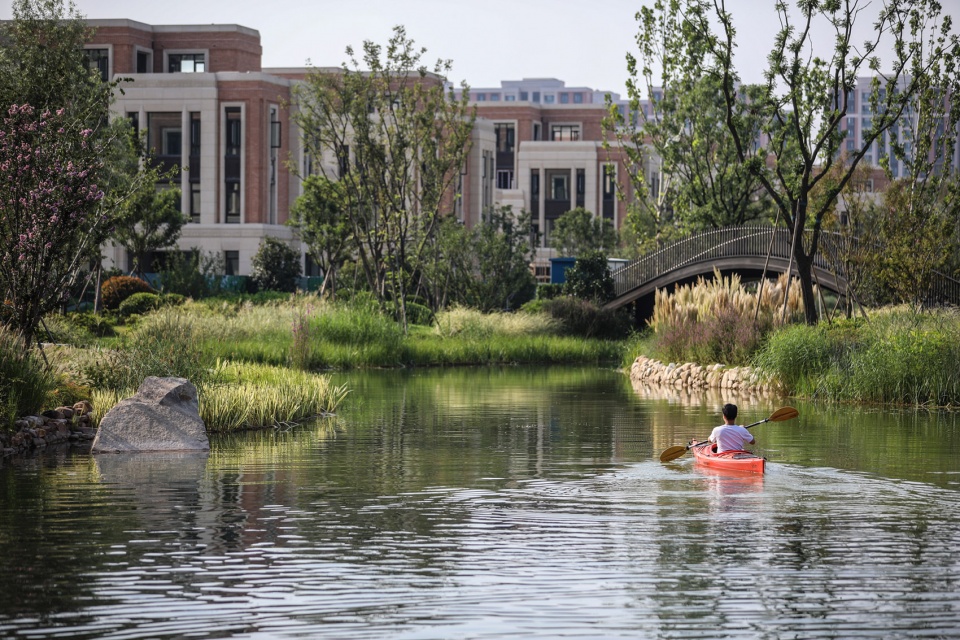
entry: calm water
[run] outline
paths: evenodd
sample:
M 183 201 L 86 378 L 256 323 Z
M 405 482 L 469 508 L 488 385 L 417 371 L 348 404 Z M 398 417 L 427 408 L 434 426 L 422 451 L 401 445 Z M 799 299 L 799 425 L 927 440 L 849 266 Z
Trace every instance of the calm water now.
M 531 638 L 960 638 L 960 415 L 836 408 L 790 402 L 802 412 L 798 420 L 755 427 L 759 448 L 770 460 L 766 477 L 711 475 L 693 466 L 691 456 L 663 465 L 658 452 L 715 426 L 721 401 L 738 400 L 745 423 L 764 418 L 786 401 L 638 392 L 621 373 L 601 369 L 515 369 L 368 373 L 337 377 L 355 390 L 338 418 L 286 434 L 256 433 L 214 441 L 210 456 L 95 456 L 69 449 L 0 462 L 0 637 L 21 638 Z

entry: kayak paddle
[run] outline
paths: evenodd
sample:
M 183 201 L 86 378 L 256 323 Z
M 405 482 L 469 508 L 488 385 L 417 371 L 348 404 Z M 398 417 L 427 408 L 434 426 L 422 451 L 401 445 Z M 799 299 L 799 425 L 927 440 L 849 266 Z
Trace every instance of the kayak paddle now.
M 746 426 L 745 428 L 749 429 L 760 424 L 768 422 L 776 422 L 788 420 L 798 417 L 799 413 L 794 407 L 782 407 L 765 419 Z M 660 462 L 667 462 L 680 457 L 689 449 L 691 445 L 678 445 L 666 449 L 660 456 Z

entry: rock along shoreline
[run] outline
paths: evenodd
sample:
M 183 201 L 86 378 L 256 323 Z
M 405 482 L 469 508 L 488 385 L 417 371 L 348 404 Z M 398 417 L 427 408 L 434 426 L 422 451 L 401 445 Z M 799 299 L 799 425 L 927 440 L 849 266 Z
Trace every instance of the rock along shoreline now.
M 87 401 L 81 401 L 70 407 L 63 406 L 43 412 L 39 415 L 24 416 L 14 422 L 14 430 L 10 432 L 0 432 L 0 453 L 5 457 L 55 444 L 68 442 L 79 443 L 94 440 L 97 431 L 92 422 L 92 404 Z
M 782 395 L 781 388 L 769 380 L 760 372 L 749 367 L 727 367 L 721 364 L 701 365 L 694 363 L 666 363 L 640 355 L 632 364 L 629 373 L 631 381 L 635 385 L 645 385 L 694 391 L 699 390 L 715 390 L 749 394 L 767 395 L 769 394 Z

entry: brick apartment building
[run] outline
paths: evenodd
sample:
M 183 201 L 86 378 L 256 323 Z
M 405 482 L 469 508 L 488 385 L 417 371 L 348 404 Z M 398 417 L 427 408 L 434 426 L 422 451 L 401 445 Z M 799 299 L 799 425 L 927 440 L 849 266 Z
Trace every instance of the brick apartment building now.
M 307 75 L 307 68 L 262 68 L 259 32 L 239 25 L 150 25 L 126 19 L 87 21 L 96 30 L 86 49 L 91 66 L 105 78 L 128 77 L 113 106 L 115 114 L 128 117 L 145 136 L 161 165 L 182 167 L 175 185 L 181 189 L 181 210 L 189 219 L 178 243 L 181 250 L 196 248 L 224 257 L 228 274 L 249 275 L 252 260 L 263 237 L 276 237 L 297 246 L 293 231 L 285 225 L 291 204 L 301 193 L 300 179 L 288 167 L 288 162 L 304 169 L 309 162 L 336 163 L 336 158 L 305 158 L 288 108 L 293 86 Z M 619 228 L 627 212 L 612 182 L 626 176 L 621 154 L 603 149 L 601 121 L 605 114 L 602 93 L 586 88 L 566 88 L 560 80 L 504 82 L 504 101 L 496 103 L 491 90 L 470 95 L 478 115 L 465 168 L 458 185 L 454 215 L 468 227 L 475 225 L 488 208 L 498 203 L 532 211 L 546 248 L 554 220 L 578 205 L 612 221 Z M 108 250 L 107 262 L 127 270 L 131 260 L 120 247 Z M 316 275 L 308 256 L 301 250 L 306 274 Z
M 609 149 L 605 149 L 602 121 L 606 115 L 605 93 L 585 87 L 567 87 L 563 81 L 552 78 L 530 78 L 517 81 L 504 81 L 497 88 L 471 88 L 469 98 L 479 118 L 492 124 L 495 137 L 496 202 L 530 211 L 541 234 L 541 259 L 549 255 L 550 235 L 557 217 L 576 207 L 581 207 L 612 222 L 619 230 L 627 214 L 626 203 L 633 197 L 624 156 L 615 140 L 611 139 Z M 610 94 L 614 102 L 623 105 L 617 94 Z

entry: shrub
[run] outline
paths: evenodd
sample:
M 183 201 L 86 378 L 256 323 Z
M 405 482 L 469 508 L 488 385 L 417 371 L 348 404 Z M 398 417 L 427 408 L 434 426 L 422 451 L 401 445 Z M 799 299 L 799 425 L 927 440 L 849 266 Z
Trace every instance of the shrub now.
M 129 297 L 121 303 L 118 310 L 120 315 L 124 317 L 130 316 L 136 314 L 140 315 L 145 314 L 158 308 L 160 304 L 160 296 L 156 294 L 143 292 L 134 294 Z
M 106 309 L 118 309 L 121 303 L 134 294 L 139 293 L 157 293 L 156 290 L 145 281 L 139 278 L 131 276 L 114 276 L 103 282 L 101 286 L 101 298 L 103 305 Z
M 85 346 L 91 344 L 94 340 L 94 335 L 87 328 L 72 321 L 69 315 L 51 314 L 45 317 L 37 333 L 37 337 L 48 342 L 59 344 L 68 344 L 78 346 Z
M 25 415 L 36 414 L 42 409 L 49 395 L 57 385 L 54 375 L 47 370 L 31 351 L 25 351 L 21 342 L 8 330 L 0 325 L 0 426 L 12 426 L 14 420 Z
M 428 326 L 432 324 L 434 317 L 434 313 L 428 306 L 414 302 L 407 301 L 406 306 L 407 323 L 412 324 Z
M 63 316 L 64 321 L 69 323 L 97 337 L 107 337 L 116 335 L 110 317 L 88 311 L 83 312 L 69 313 Z
M 162 290 L 164 294 L 174 293 L 198 299 L 211 295 L 218 289 L 224 269 L 223 258 L 212 253 L 205 254 L 197 248 L 187 252 L 173 251 L 169 253 L 164 267 L 159 273 Z
M 630 332 L 630 323 L 629 316 L 623 310 L 605 310 L 593 302 L 569 296 L 562 296 L 551 300 L 542 301 L 542 310 L 561 323 L 566 334 L 590 338 L 617 339 L 625 337 Z
M 535 299 L 538 300 L 547 300 L 559 297 L 563 292 L 563 284 L 547 283 L 542 283 L 537 285 Z
M 285 243 L 277 239 L 268 237 L 263 239 L 257 252 L 254 256 L 252 262 L 252 279 L 259 290 L 294 292 L 296 288 L 296 279 L 301 276 L 301 267 L 299 254 Z
M 186 301 L 186 297 L 183 295 L 175 293 L 165 293 L 161 294 L 159 302 L 160 306 L 178 307 L 183 305 Z
M 602 304 L 614 299 L 614 283 L 608 265 L 606 256 L 601 251 L 590 251 L 577 259 L 574 265 L 565 272 L 566 282 L 563 287 L 563 294 Z

